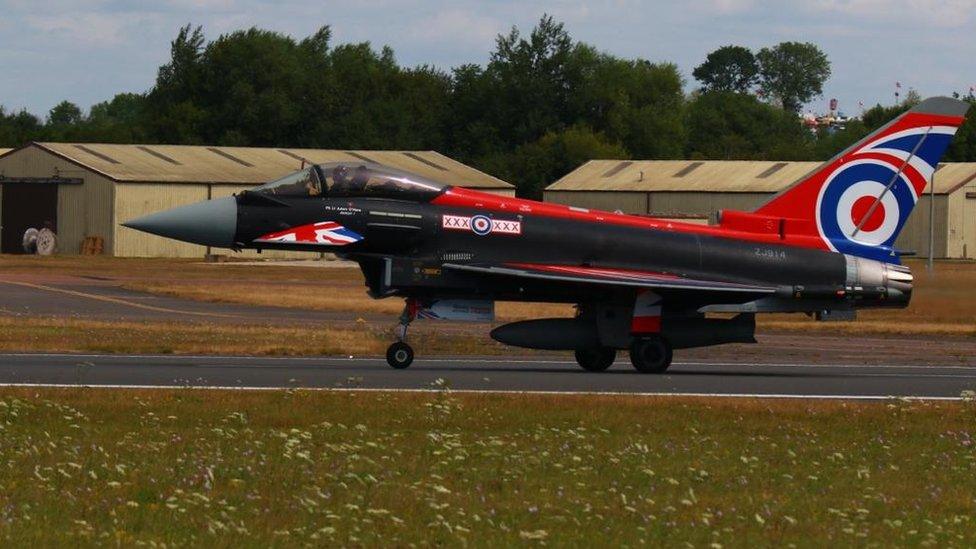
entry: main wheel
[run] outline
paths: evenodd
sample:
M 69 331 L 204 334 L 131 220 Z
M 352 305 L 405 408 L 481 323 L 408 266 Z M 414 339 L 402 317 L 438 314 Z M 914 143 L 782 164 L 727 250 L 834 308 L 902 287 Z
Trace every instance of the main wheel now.
M 601 372 L 606 370 L 614 363 L 616 356 L 616 350 L 609 347 L 596 347 L 594 348 L 581 349 L 575 351 L 575 357 L 578 364 L 585 370 L 592 372 Z
M 643 373 L 664 373 L 671 364 L 673 356 L 671 345 L 666 339 L 658 335 L 636 339 L 630 347 L 630 356 L 631 362 L 635 369 Z
M 387 348 L 386 359 L 389 365 L 396 369 L 404 369 L 410 366 L 414 357 L 413 349 L 405 343 L 401 342 L 395 342 Z

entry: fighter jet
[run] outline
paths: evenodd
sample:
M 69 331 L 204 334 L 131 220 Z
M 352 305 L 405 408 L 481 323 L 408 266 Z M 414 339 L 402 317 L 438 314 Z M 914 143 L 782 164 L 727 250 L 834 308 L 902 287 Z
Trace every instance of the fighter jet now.
M 968 110 L 967 102 L 931 97 L 820 166 L 752 212 L 721 210 L 716 224 L 704 226 L 494 195 L 440 183 L 386 166 L 356 162 L 311 165 L 291 175 L 233 196 L 169 210 L 124 223 L 127 227 L 188 242 L 232 249 L 270 249 L 330 252 L 359 264 L 370 297 L 405 299 L 405 306 L 386 360 L 394 368 L 408 368 L 415 355 L 407 340 L 407 327 L 416 319 L 493 321 L 495 300 L 575 304 L 576 317 L 536 319 L 505 324 L 490 332 L 495 341 L 524 348 L 573 351 L 580 367 L 596 373 L 612 366 L 619 350 L 627 350 L 634 369 L 646 373 L 665 373 L 675 350 L 734 342 L 754 342 L 756 313 L 805 313 L 819 320 L 852 318 L 857 308 L 904 308 L 910 301 L 913 278 L 893 244 Z

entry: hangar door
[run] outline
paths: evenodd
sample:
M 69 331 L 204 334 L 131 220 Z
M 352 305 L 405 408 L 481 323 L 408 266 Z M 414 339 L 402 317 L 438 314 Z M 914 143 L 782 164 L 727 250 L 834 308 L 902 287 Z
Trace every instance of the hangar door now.
M 22 242 L 25 231 L 31 227 L 39 229 L 48 227 L 57 233 L 57 197 L 58 185 L 49 183 L 22 183 L 3 181 L 2 188 L 0 215 L 0 253 L 24 253 Z

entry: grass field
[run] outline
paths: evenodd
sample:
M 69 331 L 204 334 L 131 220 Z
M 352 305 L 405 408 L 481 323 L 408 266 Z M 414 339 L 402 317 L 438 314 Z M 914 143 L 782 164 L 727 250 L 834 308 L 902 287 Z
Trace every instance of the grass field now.
M 0 395 L 0 539 L 6 545 L 204 545 L 208 546 L 327 545 L 405 546 L 413 544 L 491 546 L 521 544 L 625 546 L 643 543 L 721 547 L 772 546 L 880 546 L 903 545 L 966 546 L 976 545 L 976 403 L 707 400 L 679 398 L 472 395 L 441 391 L 425 394 L 304 392 L 223 392 L 199 390 L 2 389 Z

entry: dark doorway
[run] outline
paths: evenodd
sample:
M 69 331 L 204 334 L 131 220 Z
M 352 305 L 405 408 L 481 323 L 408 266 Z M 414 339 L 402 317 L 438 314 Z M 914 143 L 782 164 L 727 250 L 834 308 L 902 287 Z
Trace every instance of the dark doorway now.
M 28 228 L 42 229 L 46 226 L 57 233 L 57 184 L 43 183 L 17 183 L 3 182 L 2 187 L 0 218 L 0 253 L 23 253 L 23 235 Z

